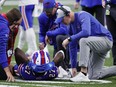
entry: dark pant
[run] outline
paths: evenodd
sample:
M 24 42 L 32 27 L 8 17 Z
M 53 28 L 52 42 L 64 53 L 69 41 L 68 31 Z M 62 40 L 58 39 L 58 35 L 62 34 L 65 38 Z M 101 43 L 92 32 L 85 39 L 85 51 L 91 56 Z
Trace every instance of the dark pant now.
M 107 15 L 106 18 L 106 20 L 107 26 L 113 37 L 113 45 L 112 50 L 113 60 L 113 64 L 116 65 L 116 22 L 112 16 L 111 15 Z
M 0 80 L 6 80 L 7 78 L 6 74 L 4 70 L 0 64 Z
M 85 11 L 89 12 L 91 15 L 95 15 L 96 19 L 103 25 L 104 25 L 104 21 L 105 13 L 105 9 L 100 5 L 96 5 L 98 6 L 95 6 L 91 8 L 83 6 L 82 5 L 82 10 Z
M 59 35 L 56 37 L 57 51 L 62 50 L 64 51 L 65 56 L 64 61 L 60 62 L 59 66 L 61 66 L 66 70 L 68 68 L 70 59 L 69 56 L 69 49 L 67 45 L 67 49 L 64 49 L 63 45 L 62 47 L 62 42 L 69 36 L 66 35 Z

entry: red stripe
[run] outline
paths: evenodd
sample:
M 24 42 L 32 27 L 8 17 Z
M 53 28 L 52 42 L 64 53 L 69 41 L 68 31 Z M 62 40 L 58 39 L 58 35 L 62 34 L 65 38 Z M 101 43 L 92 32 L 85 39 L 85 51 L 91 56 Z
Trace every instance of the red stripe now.
M 41 57 L 41 65 L 44 64 L 45 64 L 45 59 L 44 52 L 42 51 L 40 51 Z

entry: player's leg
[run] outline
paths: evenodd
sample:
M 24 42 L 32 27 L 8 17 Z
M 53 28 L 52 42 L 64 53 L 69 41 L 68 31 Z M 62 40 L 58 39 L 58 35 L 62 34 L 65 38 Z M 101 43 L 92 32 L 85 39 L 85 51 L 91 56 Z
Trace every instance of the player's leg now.
M 29 60 L 25 54 L 21 49 L 17 48 L 15 50 L 15 55 L 14 53 L 15 57 L 15 60 L 18 65 L 20 64 L 27 63 L 28 63 Z
M 57 65 L 64 67 L 62 68 L 66 70 L 67 69 L 68 69 L 70 59 L 69 56 L 69 51 L 67 46 L 67 49 L 64 49 L 64 47 L 62 45 L 63 40 L 67 38 L 69 36 L 65 35 L 58 35 L 56 38 L 57 48 L 58 52 L 59 50 L 63 50 L 63 51 L 65 55 L 65 59 Z
M 25 37 L 25 32 L 22 26 L 20 26 L 20 30 L 19 37 L 18 46 L 17 47 L 21 49 L 22 49 L 26 41 L 26 37 L 25 39 L 26 35 Z
M 24 22 L 24 15 L 25 17 L 24 13 L 24 9 L 25 11 L 24 6 L 20 6 L 19 8 L 22 15 L 22 19 L 23 17 L 21 24 L 20 28 L 19 26 L 20 30 L 19 33 L 20 31 L 19 35 L 18 48 L 22 49 L 26 41 L 26 36 L 25 32 L 26 28 Z
M 25 36 L 28 47 L 28 49 L 26 53 L 28 54 L 26 55 L 31 55 L 32 52 L 36 50 L 37 50 L 36 41 L 35 33 L 33 29 L 33 21 L 32 12 L 34 8 L 34 6 L 32 5 L 28 5 L 30 6 L 23 6 L 20 8 L 21 10 L 23 20 L 24 26 L 23 27 L 25 30 Z
M 26 53 L 26 54 L 30 55 L 35 51 L 37 50 L 36 39 L 35 33 L 33 27 L 33 19 L 32 14 L 34 7 L 34 5 L 28 5 L 30 6 L 26 6 L 25 11 L 25 18 L 26 22 L 25 20 L 25 26 L 27 23 L 28 26 L 26 28 L 26 39 L 28 47 L 28 49 Z

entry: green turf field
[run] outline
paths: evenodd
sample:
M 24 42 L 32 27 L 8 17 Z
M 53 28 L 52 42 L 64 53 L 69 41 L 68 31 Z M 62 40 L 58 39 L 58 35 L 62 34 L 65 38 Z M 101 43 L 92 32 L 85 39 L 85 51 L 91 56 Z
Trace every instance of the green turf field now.
M 116 87 L 116 78 L 115 76 L 113 77 L 103 79 L 106 80 L 112 81 L 112 83 L 104 83 L 92 82 L 82 83 L 84 82 L 80 83 L 76 83 L 68 81 L 63 81 L 57 80 L 49 82 L 45 81 L 43 82 L 39 81 L 41 82 L 27 82 L 21 81 L 23 82 L 17 82 L 17 81 L 13 83 L 12 82 L 0 81 L 0 87 Z M 112 58 L 107 58 L 105 62 L 105 66 L 111 66 L 112 64 Z M 1 12 L 7 12 L 7 10 L 9 10 L 11 8 L 16 7 L 18 6 L 4 6 Z M 50 53 L 50 55 L 52 58 L 53 48 L 52 46 L 48 46 L 49 51 Z M 17 45 L 18 39 L 18 35 L 16 39 L 15 48 Z M 23 49 L 25 52 L 27 48 L 26 44 Z M 37 24 L 37 19 L 35 19 L 34 22 L 34 24 L 38 25 Z M 38 38 L 38 34 L 36 33 L 37 38 Z M 73 9 L 73 6 L 70 7 Z M 11 60 L 14 61 L 14 58 Z M 13 64 L 15 63 L 13 62 L 12 62 Z M 76 11 L 75 9 L 74 11 Z

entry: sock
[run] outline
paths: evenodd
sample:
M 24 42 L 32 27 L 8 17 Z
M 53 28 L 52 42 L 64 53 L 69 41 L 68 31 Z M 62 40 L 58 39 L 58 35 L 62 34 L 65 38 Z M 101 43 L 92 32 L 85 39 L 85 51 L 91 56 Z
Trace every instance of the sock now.
M 87 73 L 81 72 L 86 76 L 87 76 Z

